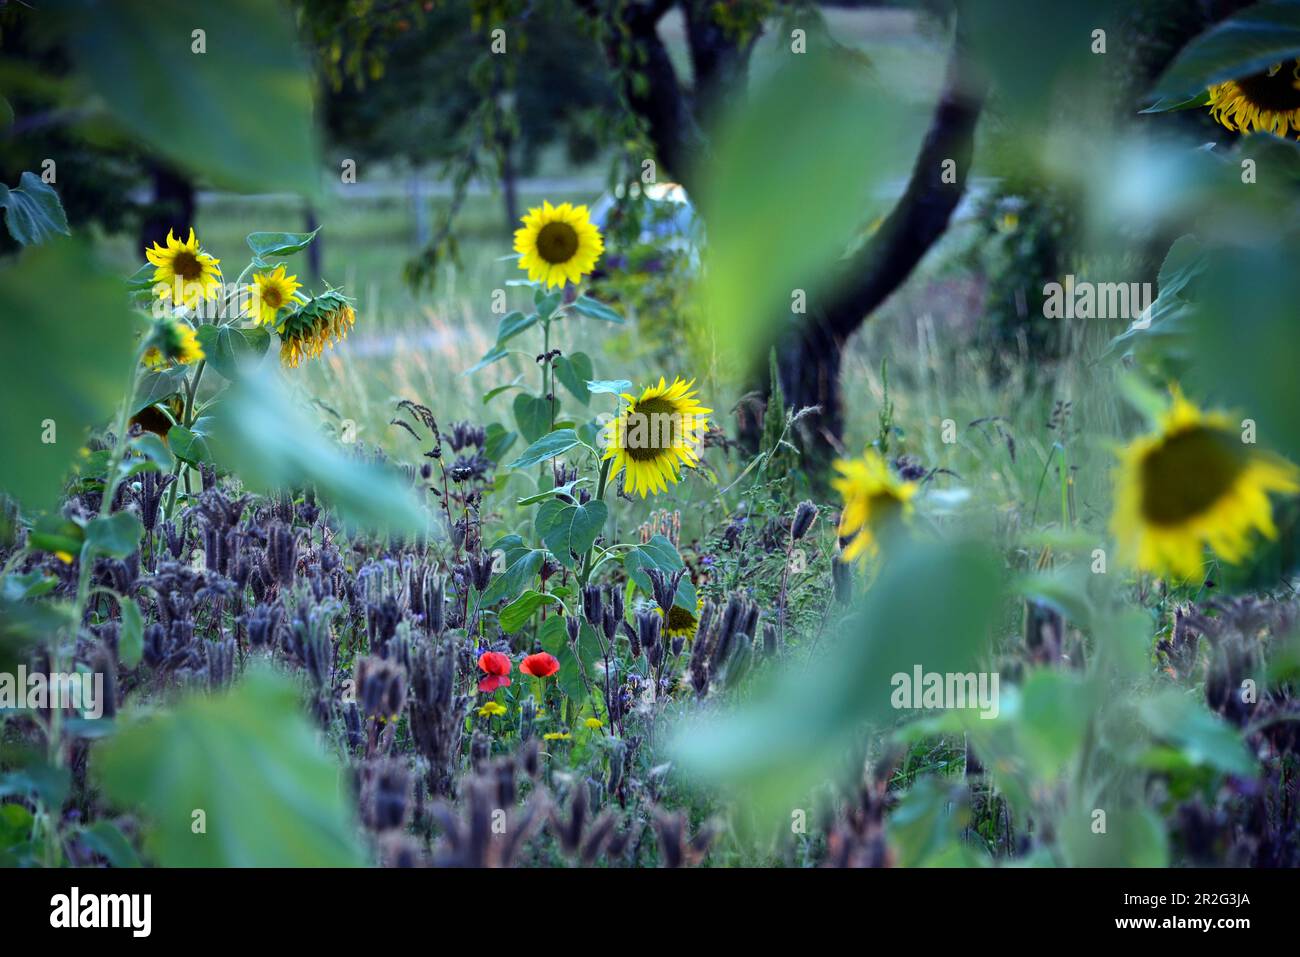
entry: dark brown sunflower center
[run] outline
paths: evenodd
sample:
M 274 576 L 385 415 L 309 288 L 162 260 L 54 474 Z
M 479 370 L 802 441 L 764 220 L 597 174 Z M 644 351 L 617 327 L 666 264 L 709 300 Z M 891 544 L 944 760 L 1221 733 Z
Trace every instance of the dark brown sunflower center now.
M 176 254 L 173 260 L 173 271 L 184 280 L 191 281 L 199 279 L 203 273 L 203 267 L 194 253 L 187 251 L 181 251 Z
M 696 620 L 694 615 L 686 609 L 674 605 L 670 610 L 667 616 L 667 627 L 669 631 L 680 631 L 693 632 L 696 626 Z
M 667 451 L 681 444 L 682 426 L 681 418 L 673 402 L 659 398 L 651 398 L 636 405 L 635 410 L 628 414 L 624 423 L 623 445 L 627 455 L 635 461 L 651 461 L 660 457 Z
M 263 290 L 262 295 L 264 304 L 274 309 L 278 309 L 283 304 L 284 300 L 281 292 L 277 287 L 271 286 Z
M 577 251 L 579 243 L 577 232 L 570 224 L 559 222 L 552 222 L 544 226 L 540 231 L 537 238 L 537 250 L 542 259 L 551 264 L 561 264 L 569 261 Z
M 1239 441 L 1232 434 L 1216 429 L 1196 427 L 1173 436 L 1146 456 L 1141 466 L 1141 511 L 1146 520 L 1157 526 L 1175 526 L 1203 513 L 1230 490 L 1245 464 L 1245 457 Z
M 1297 78 L 1295 74 L 1296 63 L 1292 61 L 1284 64 L 1275 74 L 1263 72 L 1236 81 L 1244 97 L 1253 105 L 1261 109 L 1275 112 L 1284 113 L 1300 109 L 1300 90 L 1296 86 Z

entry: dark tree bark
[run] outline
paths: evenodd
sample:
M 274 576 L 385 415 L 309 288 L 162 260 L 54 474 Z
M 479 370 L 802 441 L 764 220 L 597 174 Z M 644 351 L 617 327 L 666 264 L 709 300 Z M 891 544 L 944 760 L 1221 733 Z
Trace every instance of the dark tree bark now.
M 815 469 L 838 448 L 843 422 L 838 384 L 843 343 L 904 281 L 943 232 L 964 191 L 972 153 L 974 129 L 983 104 L 985 85 L 969 66 L 959 21 L 942 93 L 904 195 L 878 231 L 849 262 L 830 292 L 810 304 L 810 313 L 784 325 L 773 344 L 778 351 L 778 375 L 789 408 L 817 406 L 821 412 L 802 419 L 800 440 Z M 743 91 L 751 43 L 740 47 L 711 19 L 710 4 L 701 0 L 682 0 L 695 85 L 690 91 L 683 87 L 655 27 L 675 1 L 629 2 L 621 10 L 622 21 L 607 24 L 607 55 L 616 69 L 620 64 L 620 39 L 625 36 L 637 51 L 639 70 L 649 82 L 640 90 L 627 78 L 623 92 L 631 108 L 645 120 L 659 163 L 691 193 L 696 185 L 696 172 L 707 159 L 708 144 L 701 131 L 714 105 Z M 762 350 L 753 378 L 755 394 L 765 398 L 769 392 L 767 351 Z M 761 430 L 761 414 L 742 417 L 741 435 L 753 442 Z M 954 160 L 952 182 L 943 182 L 944 160 Z M 578 0 L 580 6 L 593 15 L 598 9 L 593 0 Z

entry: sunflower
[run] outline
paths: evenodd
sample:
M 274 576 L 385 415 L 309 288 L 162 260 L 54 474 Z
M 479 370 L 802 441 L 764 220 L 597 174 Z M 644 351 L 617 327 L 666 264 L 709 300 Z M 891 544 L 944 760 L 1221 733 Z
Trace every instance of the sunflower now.
M 344 340 L 355 321 L 355 313 L 351 300 L 335 290 L 330 290 L 307 301 L 296 310 L 283 318 L 277 328 L 281 338 L 281 360 L 283 365 L 295 368 L 305 359 L 319 357 L 324 347 L 333 347 L 335 341 Z
M 146 253 L 147 260 L 156 267 L 153 277 L 154 288 L 158 296 L 193 308 L 199 301 L 214 298 L 219 294 L 222 277 L 218 259 L 201 250 L 192 227 L 187 240 L 182 243 L 169 231 L 165 246 L 155 243 Z
M 523 227 L 515 231 L 514 249 L 520 254 L 519 268 L 526 270 L 531 281 L 544 282 L 547 288 L 572 282 L 577 283 L 583 275 L 591 272 L 604 249 L 603 239 L 598 228 L 590 222 L 587 206 L 565 203 L 555 208 L 545 202 L 541 208 L 532 208 L 522 219 Z
M 1210 112 L 1214 119 L 1229 130 L 1244 132 L 1261 131 L 1285 137 L 1293 130 L 1300 134 L 1300 60 L 1291 60 L 1275 64 L 1266 71 L 1242 78 L 1225 81 L 1210 88 L 1208 92 Z
M 163 319 L 156 323 L 150 342 L 143 355 L 143 361 L 150 369 L 157 370 L 163 369 L 171 363 L 186 365 L 204 358 L 204 353 L 193 328 L 183 321 L 172 319 Z
M 622 413 L 606 427 L 605 440 L 608 446 L 604 458 L 613 460 L 610 478 L 625 470 L 624 485 L 628 492 L 646 497 L 647 493 L 665 491 L 669 483 L 676 484 L 680 479 L 680 467 L 698 465 L 699 434 L 703 432 L 711 409 L 702 407 L 691 390 L 695 380 L 687 382 L 677 378 L 668 386 L 662 376 L 658 384 L 646 387 L 638 398 L 626 393 L 621 396 L 628 404 Z
M 693 642 L 699 623 L 699 614 L 703 606 L 703 600 L 697 598 L 696 607 L 694 613 L 689 610 L 674 604 L 667 614 L 666 619 L 662 627 L 665 635 L 670 638 L 682 637 Z M 664 617 L 662 609 L 656 606 L 654 610 Z
M 837 532 L 844 543 L 844 561 L 873 556 L 878 552 L 878 538 L 891 524 L 909 515 L 913 507 L 910 501 L 918 489 L 916 483 L 899 479 L 892 472 L 884 459 L 876 449 L 870 447 L 860 459 L 835 461 L 834 466 L 841 476 L 832 480 L 832 486 L 843 496 L 844 506 Z
M 1244 445 L 1230 418 L 1221 412 L 1204 413 L 1175 389 L 1169 409 L 1161 416 L 1155 433 L 1139 437 L 1121 452 L 1116 478 L 1116 503 L 1111 525 L 1123 562 L 1162 575 L 1193 577 L 1201 571 L 1204 545 L 1230 564 L 1239 562 L 1249 550 L 1251 534 L 1255 529 L 1268 538 L 1276 537 L 1268 492 L 1300 492 L 1300 472 L 1292 463 Z
M 296 280 L 296 276 L 285 276 L 285 267 L 281 263 L 274 271 L 254 274 L 250 297 L 244 313 L 261 324 L 273 326 L 278 311 L 282 308 L 299 301 L 296 296 L 297 290 L 302 287 Z

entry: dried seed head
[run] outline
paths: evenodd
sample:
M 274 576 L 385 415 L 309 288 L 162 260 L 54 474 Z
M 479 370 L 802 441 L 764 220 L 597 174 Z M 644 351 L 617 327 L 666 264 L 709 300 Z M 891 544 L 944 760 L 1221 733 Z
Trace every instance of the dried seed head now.
M 797 506 L 791 528 L 791 536 L 794 541 L 800 540 L 809 530 L 817 514 L 815 505 L 810 501 L 804 500 Z

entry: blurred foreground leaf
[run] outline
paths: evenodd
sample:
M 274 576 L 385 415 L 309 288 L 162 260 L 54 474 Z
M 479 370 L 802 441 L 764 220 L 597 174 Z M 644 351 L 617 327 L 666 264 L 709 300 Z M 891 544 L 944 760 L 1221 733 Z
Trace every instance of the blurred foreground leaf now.
M 709 233 L 706 293 L 719 344 L 735 349 L 766 348 L 769 329 L 791 310 L 794 290 L 812 292 L 822 286 L 867 216 L 873 187 L 891 177 L 901 175 L 919 136 L 916 107 L 873 87 L 857 64 L 829 53 L 794 57 L 756 90 L 720 132 L 701 198 Z
M 1188 44 L 1164 73 L 1151 93 L 1152 97 L 1187 97 L 1204 91 L 1211 85 L 1265 71 L 1273 65 L 1300 56 L 1300 4 L 1293 0 L 1281 0 L 1249 7 L 1215 25 Z
M 886 721 L 891 715 L 892 675 L 909 673 L 919 664 L 925 672 L 972 672 L 986 647 L 1002 587 L 998 568 L 984 550 L 972 544 L 902 543 L 898 552 L 888 560 L 859 608 L 805 667 L 785 672 L 766 696 L 732 715 L 687 720 L 678 728 L 671 747 L 686 772 L 701 781 L 728 785 L 757 803 L 760 816 L 788 820 L 789 811 L 844 755 L 853 753 L 866 725 Z
M 30 507 L 49 507 L 58 499 L 65 473 L 74 460 L 89 428 L 106 424 L 123 398 L 135 346 L 133 322 L 122 291 L 120 279 L 100 271 L 88 246 L 73 240 L 61 240 L 27 250 L 0 270 L 0 381 L 4 382 L 5 408 L 0 420 L 0 487 Z
M 211 177 L 219 185 L 234 188 L 286 189 L 309 195 L 317 190 L 317 160 L 312 130 L 312 80 L 298 49 L 295 25 L 282 5 L 258 0 L 232 0 L 204 6 L 200 15 L 184 4 L 159 4 L 145 0 L 120 0 L 111 4 L 80 0 L 59 0 L 57 5 L 77 63 L 89 89 L 96 93 L 123 127 L 180 164 Z
M 260 492 L 313 486 L 325 504 L 335 510 L 347 525 L 366 529 L 413 533 L 427 530 L 428 522 L 414 490 L 394 469 L 347 454 L 323 435 L 270 374 L 244 376 L 217 409 L 214 453 L 224 465 L 229 464 L 247 486 Z
M 147 717 L 103 745 L 93 764 L 109 798 L 123 807 L 139 807 L 149 820 L 145 843 L 149 852 L 162 866 L 352 866 L 362 863 L 338 767 L 321 750 L 314 729 L 302 714 L 296 690 L 289 681 L 267 670 L 254 670 L 233 690 L 217 697 L 193 696 L 170 713 Z M 206 833 L 195 833 L 195 812 L 202 810 Z

